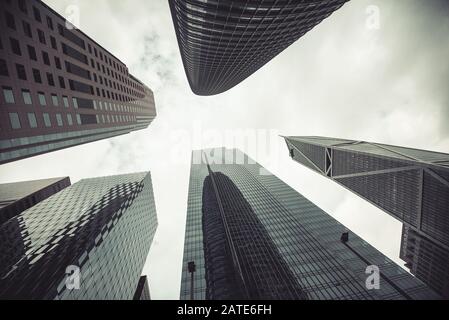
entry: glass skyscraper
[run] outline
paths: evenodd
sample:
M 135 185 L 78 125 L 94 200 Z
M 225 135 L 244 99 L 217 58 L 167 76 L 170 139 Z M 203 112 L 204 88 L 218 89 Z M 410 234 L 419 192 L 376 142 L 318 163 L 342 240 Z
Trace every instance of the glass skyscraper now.
M 77 300 L 106 299 L 133 299 L 157 226 L 157 219 L 150 173 L 147 172 L 82 180 L 32 207 L 0 226 L 0 299 L 73 299 Z
M 290 154 L 294 160 L 331 179 L 383 210 L 404 224 L 401 248 L 401 257 L 413 274 L 431 287 L 445 298 L 449 299 L 449 154 L 368 142 L 321 137 L 285 137 Z
M 186 74 L 192 90 L 197 95 L 214 95 L 227 91 L 247 78 L 337 10 L 348 0 L 314 0 L 304 1 L 282 0 L 266 0 L 260 1 L 238 0 L 225 1 L 213 0 L 204 1 L 200 0 L 169 0 L 173 21 Z
M 153 91 L 129 73 L 126 65 L 116 57 L 80 30 L 76 29 L 61 16 L 40 0 L 0 0 L 0 90 L 0 164 L 6 163 L 74 146 L 129 133 L 133 131 L 147 128 L 156 115 Z
M 185 300 L 194 299 L 213 299 L 217 300 L 238 299 L 284 299 L 288 300 L 305 299 L 427 299 L 439 298 L 437 294 L 323 211 L 240 151 L 221 148 L 217 149 L 193 151 L 192 156 L 180 298 Z M 371 288 L 367 270 L 368 266 L 378 266 L 379 289 Z
M 17 215 L 36 204 L 67 187 L 71 184 L 69 177 L 60 178 L 44 179 L 39 180 L 0 184 L 0 225 L 9 219 Z

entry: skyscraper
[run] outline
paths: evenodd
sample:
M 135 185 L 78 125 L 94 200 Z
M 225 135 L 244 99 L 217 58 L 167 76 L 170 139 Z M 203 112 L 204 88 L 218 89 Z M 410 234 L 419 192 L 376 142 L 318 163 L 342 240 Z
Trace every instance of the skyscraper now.
M 247 78 L 343 5 L 348 0 L 314 0 L 310 1 L 272 0 L 257 1 L 241 0 L 222 1 L 180 0 L 169 0 L 174 25 L 182 58 L 189 83 L 193 92 L 199 95 L 214 95 L 227 91 Z
M 133 300 L 151 300 L 147 276 L 141 276 L 138 283 L 136 290 L 133 297 Z
M 72 184 L 69 177 L 65 177 L 63 178 L 56 178 L 22 182 L 0 184 L 0 225 L 9 219 L 20 214 L 22 212 Z
M 0 164 L 123 134 L 148 127 L 156 115 L 153 93 L 147 86 L 130 74 L 125 64 L 81 31 L 73 28 L 65 19 L 39 0 L 16 1 L 0 0 L 0 86 Z
M 34 206 L 0 226 L 0 299 L 133 299 L 151 244 L 157 225 L 157 220 L 150 173 L 131 174 L 82 180 Z
M 443 296 L 449 299 L 449 154 L 414 149 L 368 142 L 320 137 L 287 137 L 286 141 L 292 158 L 298 162 L 319 173 L 326 176 L 360 196 L 400 221 L 404 224 L 401 248 L 401 258 L 405 260 L 412 273 Z
M 316 206 L 240 151 L 224 149 L 193 151 L 188 201 L 181 290 L 181 299 L 290 299 L 429 299 L 439 297 L 419 280 L 415 278 Z M 369 277 L 375 267 L 379 268 L 378 278 L 380 282 L 378 290 L 372 287 Z

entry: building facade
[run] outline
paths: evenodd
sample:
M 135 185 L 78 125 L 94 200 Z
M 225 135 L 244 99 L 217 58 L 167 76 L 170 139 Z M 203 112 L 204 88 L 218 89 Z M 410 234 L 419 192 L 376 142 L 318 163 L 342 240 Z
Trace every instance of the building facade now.
M 72 27 L 65 19 L 39 0 L 0 0 L 0 86 L 0 164 L 123 134 L 146 128 L 156 116 L 153 92 L 140 81 L 130 74 L 125 64 L 82 32 Z
M 449 154 L 414 149 L 368 142 L 320 137 L 287 137 L 286 141 L 292 158 L 296 161 L 338 183 L 389 214 L 404 224 L 401 248 L 401 257 L 414 275 L 426 283 L 444 297 L 449 299 Z
M 227 91 L 247 78 L 343 5 L 348 0 L 315 0 L 311 1 L 269 0 L 256 2 L 247 0 L 220 1 L 182 0 L 169 0 L 173 21 L 184 66 L 189 83 L 193 92 L 199 95 L 214 95 Z
M 9 219 L 20 214 L 22 212 L 53 195 L 65 188 L 71 185 L 70 179 L 70 177 L 47 179 L 13 183 L 8 183 L 0 184 L 0 225 Z
M 95 300 L 101 299 L 116 300 L 131 300 L 137 287 L 157 226 L 157 220 L 150 173 L 138 173 L 124 175 L 82 180 L 34 206 L 0 226 L 0 299 L 44 299 Z
M 214 149 L 193 151 L 189 191 L 180 298 L 184 300 L 271 299 L 299 300 L 358 299 L 431 299 L 439 297 L 425 285 L 338 222 L 239 150 Z M 367 273 L 373 265 L 378 267 L 379 289 L 372 289 Z

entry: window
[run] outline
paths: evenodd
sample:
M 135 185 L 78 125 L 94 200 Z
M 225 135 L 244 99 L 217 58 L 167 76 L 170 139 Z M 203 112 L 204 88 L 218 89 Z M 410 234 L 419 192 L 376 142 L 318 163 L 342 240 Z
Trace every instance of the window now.
M 61 76 L 58 77 L 59 81 L 59 84 L 60 88 L 65 89 L 66 87 L 64 78 Z
M 19 117 L 17 113 L 9 113 L 10 122 L 12 129 L 20 129 L 21 127 L 20 121 Z
M 38 95 L 39 102 L 41 106 L 45 106 L 47 105 L 46 100 L 45 94 L 41 92 L 39 92 Z
M 24 66 L 20 64 L 16 64 L 16 69 L 18 78 L 22 80 L 27 80 L 26 71 Z
M 67 97 L 65 96 L 63 96 L 63 103 L 65 108 L 69 108 L 69 102 Z
M 37 122 L 36 117 L 34 113 L 28 113 L 27 115 L 28 117 L 28 121 L 31 129 L 32 128 L 37 128 Z
M 12 14 L 6 11 L 5 14 L 6 21 L 6 25 L 11 29 L 16 30 L 16 27 L 14 17 Z
M 22 94 L 23 100 L 25 105 L 30 105 L 32 104 L 32 100 L 31 96 L 30 91 L 23 89 L 22 90 Z
M 45 74 L 47 75 L 47 79 L 49 87 L 50 86 L 55 86 L 53 75 L 50 73 Z
M 77 122 L 78 125 L 81 125 L 81 118 L 79 114 L 76 114 Z
M 4 59 L 0 59 L 0 75 L 3 76 L 9 76 L 9 74 L 6 61 Z
M 45 127 L 51 127 L 51 122 L 50 117 L 48 113 L 43 113 L 43 115 L 44 123 Z
M 56 39 L 52 36 L 50 36 L 51 44 L 52 48 L 56 50 L 57 50 L 57 44 Z
M 63 125 L 62 117 L 61 114 L 56 114 L 57 125 L 60 127 L 64 126 Z
M 24 32 L 27 37 L 32 38 L 32 33 L 30 24 L 25 21 L 23 21 L 23 28 Z
M 20 45 L 17 39 L 11 38 L 10 37 L 10 41 L 12 52 L 17 55 L 21 56 L 21 52 Z
M 78 109 L 78 105 L 77 98 L 73 97 L 75 98 L 72 98 L 74 108 Z
M 41 19 L 40 11 L 35 7 L 33 7 L 33 11 L 35 20 L 39 22 L 43 21 Z
M 47 24 L 48 27 L 52 30 L 54 30 L 53 23 L 52 19 L 48 16 L 46 16 Z
M 59 103 L 57 95 L 53 94 L 51 95 L 52 99 L 53 106 L 59 106 Z
M 50 65 L 50 61 L 48 53 L 44 51 L 42 51 L 42 57 L 44 64 L 48 65 L 49 67 Z
M 73 124 L 72 114 L 71 116 L 71 114 L 67 114 L 67 121 L 69 125 L 70 126 L 74 125 Z
M 18 3 L 19 9 L 24 13 L 28 13 L 28 11 L 26 5 L 25 0 L 19 0 Z
M 37 69 L 33 69 L 33 73 L 34 81 L 37 83 L 42 83 L 41 75 L 39 70 Z
M 55 64 L 57 69 L 61 69 L 61 63 L 59 58 L 55 56 L 54 60 L 55 58 Z
M 5 101 L 8 104 L 14 104 L 15 102 L 14 96 L 12 88 L 8 87 L 3 87 L 3 93 Z
M 36 53 L 35 48 L 29 45 L 27 46 L 28 50 L 28 54 L 30 59 L 36 61 L 37 61 L 37 57 Z
M 38 29 L 37 32 L 38 30 L 38 36 L 39 40 L 42 44 L 46 44 L 46 41 L 44 32 L 42 30 Z

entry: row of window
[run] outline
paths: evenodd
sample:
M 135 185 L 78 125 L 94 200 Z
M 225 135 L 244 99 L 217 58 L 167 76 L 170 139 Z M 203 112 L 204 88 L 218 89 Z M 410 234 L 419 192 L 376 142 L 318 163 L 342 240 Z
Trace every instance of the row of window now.
M 132 90 L 120 84 L 105 77 L 99 76 L 95 73 L 92 74 L 95 82 L 110 88 L 116 90 L 142 98 L 145 96 L 142 93 Z M 89 80 L 92 80 L 89 71 L 68 62 L 66 62 L 66 71 Z M 96 88 L 96 92 L 97 96 L 103 96 L 103 98 L 111 98 L 122 101 L 131 101 L 132 98 L 103 89 Z M 17 39 L 10 37 L 9 39 L 12 53 L 22 57 L 22 51 L 20 43 Z M 29 59 L 37 62 L 38 60 L 36 50 L 32 45 L 27 45 L 27 51 Z M 48 66 L 51 66 L 50 57 L 47 51 L 42 51 L 41 54 L 43 63 Z M 33 75 L 36 83 L 43 83 L 38 69 L 33 68 Z M 25 68 L 23 65 L 17 65 L 21 67 L 21 72 L 17 71 L 19 79 L 27 80 Z M 54 86 L 55 82 L 52 74 L 47 71 L 47 81 L 49 86 Z M 6 62 L 7 61 L 3 60 L 1 62 L 3 71 L 1 75 L 8 76 L 9 74 Z M 55 55 L 54 62 L 57 69 L 62 70 L 61 59 Z M 66 87 L 62 77 L 59 77 L 60 87 L 65 89 Z
M 93 68 L 97 67 L 98 71 L 104 71 L 102 72 L 133 87 L 142 93 L 144 92 L 143 86 L 136 82 L 132 81 L 128 78 L 127 70 L 124 66 L 120 65 L 100 51 L 99 53 L 95 47 L 94 47 L 92 52 L 92 46 L 88 43 L 88 50 L 90 54 L 94 54 L 96 58 L 100 57 L 101 61 L 103 61 L 111 67 L 118 71 L 123 73 L 126 77 L 122 76 L 112 69 L 106 67 L 97 62 L 96 66 L 93 59 L 91 59 L 91 64 Z M 72 41 L 74 36 L 78 41 L 73 41 L 78 44 L 80 40 L 82 43 L 81 47 L 85 49 L 84 41 L 69 31 L 64 29 L 61 25 L 57 25 L 60 29 L 59 33 L 67 39 Z M 5 16 L 6 23 L 8 27 L 14 30 L 17 30 L 14 16 L 10 13 L 6 11 Z M 26 36 L 33 38 L 30 24 L 26 21 L 22 21 L 23 30 Z M 46 45 L 47 43 L 44 31 L 37 29 L 39 42 Z M 58 49 L 55 37 L 50 36 L 51 47 L 57 51 Z M 54 30 L 52 19 L 47 16 L 47 25 L 50 30 Z M 41 18 L 39 21 L 36 17 L 40 17 L 40 13 L 35 16 L 36 21 L 41 22 Z M 40 12 L 37 8 L 33 7 L 35 12 Z M 82 62 L 87 64 L 87 60 Z M 67 34 L 71 34 L 70 38 Z
M 16 99 L 13 92 L 12 88 L 8 87 L 2 87 L 4 99 L 6 104 L 16 104 Z M 30 91 L 26 89 L 21 90 L 23 102 L 26 105 L 33 105 L 32 97 Z M 38 92 L 38 101 L 41 106 L 47 106 L 47 101 L 45 93 L 41 92 Z M 55 94 L 51 94 L 51 99 L 53 106 L 59 106 L 60 104 L 59 97 Z M 63 96 L 62 99 L 64 107 L 69 108 L 69 101 L 67 96 Z M 78 108 L 77 100 L 76 98 L 72 98 L 74 108 Z
M 129 106 L 93 100 L 86 100 L 91 102 L 93 109 L 97 110 L 97 109 L 101 110 L 119 112 L 131 112 L 138 113 L 138 107 Z M 12 88 L 4 86 L 2 88 L 4 100 L 6 104 L 16 104 L 16 99 Z M 26 105 L 32 105 L 33 103 L 31 93 L 28 89 L 22 89 L 21 92 L 23 103 Z M 37 97 L 38 97 L 39 105 L 44 106 L 48 106 L 46 96 L 44 92 L 38 92 Z M 51 94 L 51 99 L 52 105 L 57 107 L 60 106 L 60 102 L 59 97 L 55 94 Z M 62 96 L 62 104 L 65 108 L 69 108 L 69 98 L 66 96 Z M 75 109 L 80 108 L 78 98 L 72 96 L 72 104 Z
M 135 118 L 130 116 L 114 115 L 96 115 L 76 114 L 76 120 L 78 125 L 86 124 L 111 123 L 116 123 L 131 122 L 135 120 Z M 24 128 L 20 119 L 18 113 L 12 112 L 8 114 L 10 122 L 11 128 L 15 130 Z M 27 116 L 29 128 L 33 129 L 38 127 L 36 114 L 32 112 L 28 112 Z M 52 127 L 52 123 L 51 118 L 49 113 L 43 113 L 42 116 L 43 122 L 45 127 L 50 128 Z M 63 127 L 64 125 L 63 118 L 62 114 L 55 114 L 57 128 L 58 127 Z M 68 126 L 73 126 L 73 119 L 71 113 L 66 114 Z
M 12 129 L 22 129 L 23 125 L 20 120 L 18 113 L 9 113 L 9 117 L 10 123 Z M 29 128 L 38 128 L 36 113 L 27 113 L 27 116 Z M 52 124 L 50 116 L 48 113 L 42 113 L 42 117 L 44 125 L 48 128 L 52 127 Z M 56 114 L 56 126 L 60 127 L 64 126 L 62 114 Z M 71 114 L 67 114 L 67 123 L 69 126 L 73 126 L 73 120 Z M 81 118 L 79 114 L 77 114 L 76 117 L 78 125 L 81 125 Z

